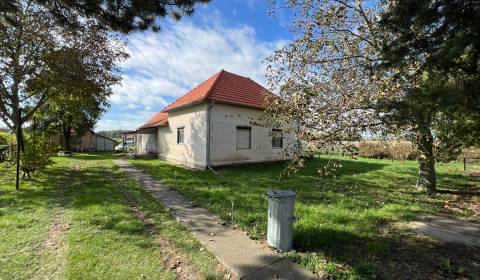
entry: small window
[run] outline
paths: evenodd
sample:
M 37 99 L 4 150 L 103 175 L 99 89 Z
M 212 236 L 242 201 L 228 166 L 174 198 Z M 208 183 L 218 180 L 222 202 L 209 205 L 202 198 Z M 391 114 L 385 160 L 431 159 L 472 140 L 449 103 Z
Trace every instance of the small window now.
M 182 128 L 177 128 L 177 144 L 184 144 L 184 127 L 180 127 Z
M 272 148 L 283 148 L 283 137 L 282 130 L 278 129 L 273 129 L 272 132 Z
M 250 149 L 251 147 L 251 128 L 249 127 L 240 127 L 240 126 L 236 128 L 236 148 L 237 150 L 246 149 Z

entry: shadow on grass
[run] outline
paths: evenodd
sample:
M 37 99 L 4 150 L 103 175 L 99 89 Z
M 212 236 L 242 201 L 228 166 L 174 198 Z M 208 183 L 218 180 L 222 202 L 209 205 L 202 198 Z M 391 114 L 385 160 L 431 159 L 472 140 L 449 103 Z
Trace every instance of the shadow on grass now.
M 422 238 L 404 231 L 382 235 L 376 235 L 369 237 L 361 236 L 348 231 L 323 228 L 308 227 L 296 231 L 294 239 L 294 250 L 308 254 L 314 252 L 323 256 L 328 260 L 338 263 L 334 268 L 326 266 L 326 270 L 330 269 L 330 273 L 340 278 L 347 277 L 353 271 L 355 278 L 368 279 L 456 279 L 464 277 L 475 279 L 480 273 L 480 249 L 460 244 L 435 242 L 426 238 Z M 381 231 L 395 230 L 388 228 L 388 222 Z
M 133 161 L 138 165 L 199 204 L 224 217 L 228 217 L 231 201 L 235 202 L 234 212 L 235 218 L 234 222 L 250 232 L 255 238 L 263 238 L 266 230 L 266 200 L 264 194 L 267 190 L 274 188 L 291 189 L 297 192 L 297 208 L 305 222 L 295 230 L 295 250 L 300 253 L 291 257 L 299 262 L 312 262 L 311 256 L 324 256 L 329 261 L 335 263 L 332 267 L 335 275 L 342 275 L 346 270 L 338 265 L 345 265 L 354 275 L 366 278 L 402 278 L 402 272 L 410 271 L 404 278 L 420 275 L 430 278 L 442 266 L 440 275 L 458 275 L 461 267 L 465 267 L 466 274 L 475 269 L 458 250 L 454 250 L 450 247 L 429 242 L 419 242 L 408 239 L 400 240 L 394 235 L 383 236 L 379 233 L 392 216 L 401 220 L 432 207 L 437 207 L 443 202 L 426 197 L 412 189 L 417 169 L 408 166 L 395 174 L 386 162 L 365 162 L 353 160 L 339 160 L 343 166 L 337 173 L 336 179 L 318 177 L 317 169 L 326 163 L 327 159 L 317 159 L 308 163 L 307 168 L 288 178 L 278 180 L 278 175 L 286 163 L 260 164 L 220 168 L 218 175 L 205 171 L 192 171 L 153 161 Z M 132 218 L 122 196 L 111 181 L 112 173 L 100 165 L 92 164 L 75 172 L 75 180 L 80 181 L 68 188 L 73 201 L 68 207 L 91 210 L 84 218 L 93 227 L 129 235 L 141 235 L 148 234 L 139 222 Z M 18 193 L 24 208 L 57 195 L 55 182 L 65 175 L 66 170 L 51 168 L 45 181 L 46 191 L 39 188 Z M 81 160 L 116 160 L 120 155 L 109 153 L 77 154 L 71 158 Z M 453 174 L 441 174 L 442 180 L 460 185 L 466 179 Z M 0 206 L 19 202 L 0 195 Z M 474 261 L 478 260 L 478 254 L 467 249 L 463 251 L 469 253 Z M 370 215 L 361 215 L 365 211 L 372 211 Z M 413 205 L 418 205 L 417 209 L 409 208 Z M 415 252 L 423 258 L 418 259 Z M 320 218 L 330 223 L 323 223 Z M 450 259 L 449 263 L 442 258 Z
M 480 191 L 462 190 L 452 190 L 444 189 L 440 189 L 439 188 L 438 193 L 445 194 L 449 194 L 465 196 L 480 196 Z M 475 186 L 472 187 L 475 188 Z
M 63 157 L 70 157 L 74 159 L 90 161 L 107 160 L 109 160 L 118 159 L 125 155 L 124 154 L 107 151 L 108 152 L 74 152 L 74 154 L 70 156 L 60 156 Z
M 65 177 L 67 177 L 69 173 L 65 168 L 59 168 L 54 166 L 49 168 L 45 173 L 39 174 L 38 172 L 33 174 L 31 179 L 21 180 L 20 189 L 16 192 L 14 177 L 9 175 L 13 174 L 14 170 L 3 170 L 4 175 L 0 177 L 0 186 L 4 185 L 0 194 L 0 208 L 9 207 L 17 208 L 17 210 L 23 210 L 32 209 L 44 204 L 47 203 L 47 207 L 51 208 L 57 206 L 59 193 L 59 185 Z
M 231 209 L 234 208 L 235 219 L 231 222 L 248 231 L 253 239 L 264 239 L 266 231 L 266 205 L 265 192 L 270 189 L 289 189 L 297 192 L 295 239 L 295 252 L 289 255 L 294 259 L 315 271 L 315 260 L 323 255 L 327 260 L 334 260 L 333 270 L 339 263 L 351 268 L 354 275 L 369 278 L 375 278 L 375 270 L 386 279 L 389 273 L 397 273 L 397 278 L 402 278 L 401 269 L 397 271 L 396 266 L 408 271 L 409 266 L 416 267 L 406 278 L 415 277 L 415 273 L 424 273 L 428 280 L 441 261 L 438 257 L 426 265 L 434 266 L 422 269 L 422 260 L 417 268 L 414 253 L 409 255 L 405 252 L 425 252 L 425 258 L 443 248 L 433 242 L 420 244 L 398 239 L 398 235 L 383 235 L 383 228 L 396 221 L 412 220 L 418 213 L 434 213 L 443 207 L 445 201 L 443 196 L 431 197 L 416 190 L 415 185 L 418 172 L 417 162 L 392 162 L 385 160 L 347 159 L 343 158 L 335 159 L 342 167 L 335 171 L 335 178 L 319 176 L 317 170 L 329 161 L 325 158 L 317 158 L 307 161 L 306 167 L 292 176 L 279 180 L 279 175 L 286 163 L 252 164 L 217 168 L 218 174 L 207 171 L 190 171 L 155 160 L 132 160 L 131 162 L 169 186 L 228 221 Z M 460 174 L 452 174 L 457 169 L 439 172 L 440 185 L 453 184 L 457 187 L 468 185 L 474 186 L 476 182 Z M 457 259 L 456 251 L 446 252 L 445 258 Z M 407 254 L 406 259 L 401 260 L 392 255 L 396 250 L 398 254 Z M 382 259 L 390 263 L 392 267 L 381 267 Z M 472 265 L 466 270 L 472 271 Z

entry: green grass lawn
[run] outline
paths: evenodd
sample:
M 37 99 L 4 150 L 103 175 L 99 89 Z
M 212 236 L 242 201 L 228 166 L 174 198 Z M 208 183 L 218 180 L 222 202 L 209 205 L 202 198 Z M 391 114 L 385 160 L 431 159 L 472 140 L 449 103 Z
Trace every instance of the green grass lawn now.
M 395 273 L 399 275 L 409 275 L 421 278 L 422 273 L 430 278 L 433 271 L 455 276 L 472 273 L 468 265 L 471 255 L 464 259 L 460 256 L 470 249 L 456 246 L 459 250 L 427 240 L 419 240 L 398 226 L 400 222 L 412 219 L 419 213 L 437 213 L 468 217 L 477 217 L 478 213 L 472 205 L 478 205 L 478 196 L 465 198 L 451 194 L 441 194 L 431 197 L 416 191 L 415 186 L 417 171 L 417 162 L 387 160 L 338 158 L 342 166 L 336 173 L 335 179 L 317 176 L 317 170 L 328 161 L 325 157 L 311 160 L 305 169 L 294 175 L 280 180 L 278 176 L 284 167 L 283 163 L 237 166 L 221 168 L 217 174 L 207 171 L 191 171 L 156 160 L 131 160 L 131 162 L 199 204 L 209 209 L 234 226 L 245 230 L 252 238 L 264 240 L 266 235 L 267 209 L 266 191 L 273 189 L 289 189 L 297 193 L 294 251 L 286 254 L 292 259 L 321 276 L 348 279 L 394 278 Z M 456 191 L 479 190 L 480 180 L 463 175 L 463 163 L 437 164 L 439 188 Z M 415 258 L 424 255 L 426 260 L 420 260 L 419 268 L 409 262 L 408 258 Z M 443 262 L 448 263 L 448 269 L 444 268 Z M 409 268 L 412 274 L 406 273 Z M 438 254 L 439 250 L 446 253 Z
M 160 205 L 135 182 L 130 179 L 113 164 L 112 160 L 119 156 L 108 154 L 80 154 L 70 157 L 55 157 L 55 164 L 42 174 L 35 174 L 32 180 L 23 181 L 19 192 L 15 192 L 13 170 L 2 167 L 0 171 L 0 279 L 176 279 L 181 275 L 191 274 L 204 279 L 216 279 L 222 277 L 220 267 L 213 256 L 203 248 L 186 229 L 172 218 Z M 182 269 L 175 269 L 179 265 Z

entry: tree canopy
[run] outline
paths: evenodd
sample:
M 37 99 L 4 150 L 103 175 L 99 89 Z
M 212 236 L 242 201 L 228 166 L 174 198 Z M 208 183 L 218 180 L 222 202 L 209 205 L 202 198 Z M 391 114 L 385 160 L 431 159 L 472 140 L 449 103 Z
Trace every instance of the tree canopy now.
M 16 131 L 17 145 L 17 189 L 18 185 L 20 152 L 25 150 L 22 140 L 22 126 L 32 120 L 32 116 L 50 100 L 70 95 L 84 98 L 93 94 L 110 94 L 112 85 L 118 83 L 119 79 L 115 63 L 125 57 L 123 46 L 109 36 L 102 26 L 97 26 L 95 21 L 83 20 L 78 22 L 82 24 L 73 28 L 59 24 L 55 16 L 42 6 L 22 1 L 14 12 L 4 12 L 0 14 L 0 117 L 10 129 Z M 16 23 L 11 25 L 11 18 Z
M 95 20 L 104 27 L 113 31 L 118 31 L 124 33 L 128 33 L 134 31 L 151 29 L 156 30 L 160 29 L 158 19 L 170 16 L 178 21 L 183 16 L 188 16 L 192 15 L 195 9 L 195 4 L 200 3 L 206 3 L 211 0 L 145 0 L 141 1 L 131 0 L 82 0 L 78 1 L 64 0 L 30 0 L 29 2 L 35 3 L 41 5 L 46 9 L 63 25 L 75 25 L 79 23 L 70 15 L 74 13 L 81 17 Z M 0 7 L 2 11 L 14 12 L 20 9 L 21 4 L 10 3 L 3 1 Z M 14 22 L 15 18 L 10 18 L 10 22 Z
M 270 101 L 273 106 L 268 107 L 268 113 L 284 124 L 293 124 L 294 132 L 302 144 L 291 152 L 298 167 L 303 164 L 300 154 L 308 142 L 315 150 L 323 145 L 342 140 L 339 136 L 347 134 L 381 132 L 387 135 L 404 137 L 414 142 L 419 155 L 419 177 L 417 186 L 430 192 L 436 192 L 435 161 L 439 159 L 435 154 L 442 151 L 451 153 L 479 138 L 479 59 L 478 33 L 479 6 L 472 1 L 439 1 L 433 0 L 413 1 L 392 1 L 312 0 L 303 1 L 285 0 L 285 4 L 296 11 L 292 28 L 296 38 L 268 59 L 267 77 L 270 85 L 281 97 Z
M 52 80 L 54 87 L 60 89 L 58 93 L 50 98 L 39 110 L 36 115 L 42 126 L 52 132 L 61 132 L 65 139 L 65 150 L 70 150 L 70 136 L 72 129 L 79 135 L 93 128 L 98 120 L 109 106 L 108 97 L 113 94 L 112 86 L 120 82 L 119 70 L 115 63 L 126 58 L 127 54 L 123 52 L 122 43 L 111 38 L 104 29 L 90 22 L 77 29 L 69 31 L 64 40 L 64 47 L 57 52 L 57 57 L 62 59 L 63 63 L 68 64 L 72 68 L 76 69 L 74 75 L 75 79 L 65 84 L 60 78 Z M 54 77 L 61 77 L 63 73 L 56 73 Z

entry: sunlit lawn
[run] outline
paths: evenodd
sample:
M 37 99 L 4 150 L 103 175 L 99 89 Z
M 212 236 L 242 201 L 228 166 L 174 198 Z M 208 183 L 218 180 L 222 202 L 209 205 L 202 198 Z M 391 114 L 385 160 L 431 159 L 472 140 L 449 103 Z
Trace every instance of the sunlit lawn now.
M 443 206 L 446 200 L 455 199 L 453 195 L 444 194 L 430 197 L 415 190 L 417 167 L 416 162 L 367 159 L 358 159 L 338 158 L 343 166 L 335 172 L 335 178 L 318 176 L 317 169 L 328 161 L 325 155 L 308 162 L 307 168 L 288 178 L 279 179 L 280 172 L 284 167 L 284 163 L 236 166 L 220 168 L 217 174 L 207 171 L 191 171 L 156 160 L 130 160 L 135 164 L 200 205 L 206 207 L 226 221 L 247 231 L 253 239 L 265 239 L 267 216 L 267 200 L 265 194 L 270 189 L 289 189 L 297 193 L 294 251 L 289 253 L 290 257 L 312 271 L 348 278 L 375 278 L 377 273 L 373 263 L 387 253 L 397 240 L 394 235 L 387 238 L 381 237 L 385 230 L 400 221 L 412 220 L 417 213 L 437 213 L 444 210 Z M 453 190 L 479 187 L 480 180 L 463 175 L 463 163 L 437 164 L 439 187 Z M 474 214 L 472 210 L 464 209 L 452 214 L 463 216 L 470 216 Z
M 156 236 L 145 228 L 144 223 L 132 211 L 131 204 L 135 203 L 163 239 L 172 242 L 175 252 L 201 277 L 212 279 L 217 277 L 216 267 L 217 263 L 211 254 L 201 250 L 201 245 L 149 195 L 136 183 L 130 179 L 115 166 L 111 160 L 119 155 L 99 154 L 82 154 L 71 157 L 55 157 L 55 164 L 44 173 L 35 175 L 33 179 L 22 182 L 20 192 L 14 191 L 13 170 L 4 168 L 0 169 L 0 279 L 176 279 L 175 270 L 167 269 L 162 256 L 162 249 Z

